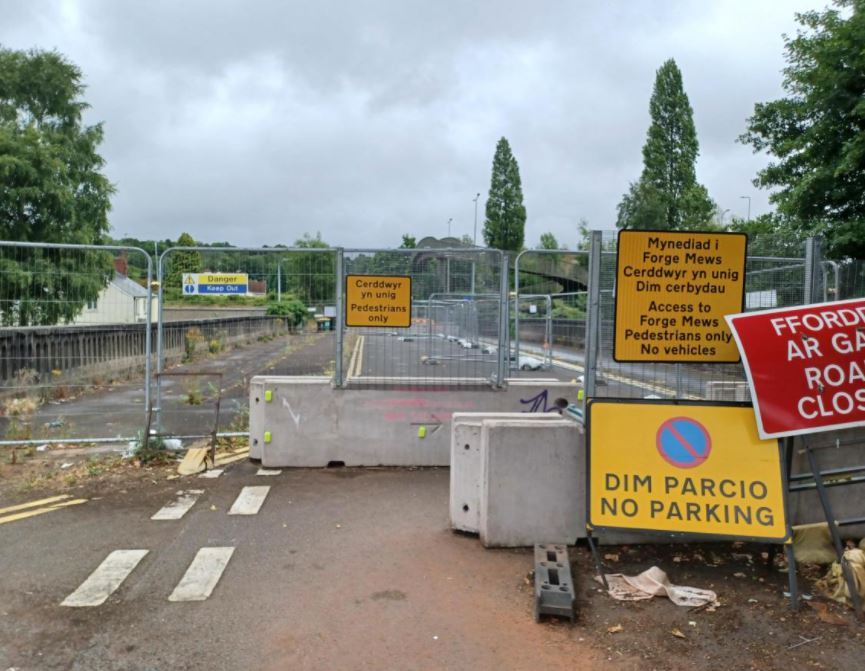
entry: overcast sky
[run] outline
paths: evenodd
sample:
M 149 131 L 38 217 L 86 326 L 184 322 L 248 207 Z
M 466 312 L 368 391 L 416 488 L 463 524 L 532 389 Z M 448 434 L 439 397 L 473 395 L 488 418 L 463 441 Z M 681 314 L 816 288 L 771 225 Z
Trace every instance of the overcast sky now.
M 527 209 L 526 246 L 535 246 L 545 230 L 573 249 L 581 217 L 593 228 L 613 228 L 618 200 L 641 171 L 641 151 L 649 121 L 648 104 L 656 69 L 670 56 L 679 63 L 701 143 L 696 175 L 722 209 L 744 218 L 750 194 L 752 216 L 769 210 L 767 195 L 750 184 L 766 158 L 735 142 L 756 102 L 780 97 L 784 33 L 795 34 L 794 12 L 823 8 L 827 0 L 690 0 L 470 1 L 123 0 L 0 0 L 0 41 L 5 47 L 57 49 L 83 69 L 90 122 L 104 121 L 106 173 L 117 188 L 110 217 L 114 235 L 176 239 L 182 230 L 205 242 L 227 240 L 236 245 L 289 244 L 305 232 L 319 232 L 332 246 L 398 246 L 402 234 L 445 236 L 451 217 L 453 235 L 473 234 L 474 196 L 479 191 L 478 241 L 497 138 L 506 136 L 519 163 Z

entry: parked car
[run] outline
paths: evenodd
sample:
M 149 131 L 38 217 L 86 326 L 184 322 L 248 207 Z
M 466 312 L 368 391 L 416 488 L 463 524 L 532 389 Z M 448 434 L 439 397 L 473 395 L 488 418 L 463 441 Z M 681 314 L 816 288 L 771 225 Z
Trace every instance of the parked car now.
M 520 355 L 518 361 L 516 355 L 511 355 L 510 358 L 511 365 L 516 364 L 520 370 L 537 370 L 543 367 L 543 362 L 537 358 L 526 355 Z

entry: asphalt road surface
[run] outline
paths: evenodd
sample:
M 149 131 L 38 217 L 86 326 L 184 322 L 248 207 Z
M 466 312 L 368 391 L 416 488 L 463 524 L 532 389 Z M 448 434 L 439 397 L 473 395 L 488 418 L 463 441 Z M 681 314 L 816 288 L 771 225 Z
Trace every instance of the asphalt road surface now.
M 257 476 L 257 465 L 243 461 L 213 480 L 197 477 L 146 484 L 139 490 L 102 492 L 99 498 L 85 494 L 86 502 L 0 526 L 0 669 L 32 670 L 147 671 L 189 669 L 550 669 L 593 668 L 599 656 L 564 626 L 537 627 L 532 618 L 532 591 L 524 579 L 533 566 L 530 550 L 485 551 L 476 538 L 452 533 L 447 524 L 448 470 L 297 470 Z M 167 519 L 150 519 L 159 512 Z

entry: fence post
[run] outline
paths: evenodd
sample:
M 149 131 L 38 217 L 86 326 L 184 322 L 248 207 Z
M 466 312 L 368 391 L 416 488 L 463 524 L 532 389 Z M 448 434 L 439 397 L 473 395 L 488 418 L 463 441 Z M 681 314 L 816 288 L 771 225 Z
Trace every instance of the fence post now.
M 518 254 L 515 260 L 515 298 L 514 302 L 515 310 L 515 332 L 514 341 L 517 359 L 519 361 L 520 345 L 520 307 L 519 303 L 520 299 L 520 287 L 519 283 L 520 279 L 519 270 L 520 258 L 529 250 L 524 250 Z
M 344 327 L 345 310 L 344 303 L 344 288 L 345 284 L 344 271 L 344 249 L 340 247 L 336 249 L 336 329 L 335 362 L 334 385 L 338 388 L 343 387 L 343 349 Z
M 161 380 L 160 374 L 164 371 L 164 342 L 163 327 L 164 315 L 163 311 L 164 301 L 164 288 L 165 276 L 164 269 L 166 257 L 170 252 L 172 248 L 168 248 L 159 257 L 157 272 L 158 292 L 158 302 L 157 309 L 158 313 L 157 322 L 157 375 L 155 411 L 156 417 L 155 424 L 157 430 L 161 430 Z
M 145 382 L 144 386 L 145 398 L 145 426 L 150 415 L 151 399 L 152 346 L 152 260 L 149 254 L 144 254 L 147 261 L 147 293 L 146 297 L 147 303 L 145 313 Z
M 600 334 L 600 271 L 603 242 L 603 232 L 595 229 L 590 235 L 588 294 L 588 311 L 586 329 L 586 348 L 584 372 L 584 390 L 583 409 L 585 418 L 585 404 L 588 398 L 594 396 L 596 384 L 596 373 Z
M 813 237 L 808 237 L 805 242 L 805 266 L 803 296 L 803 304 L 807 305 L 813 303 L 813 290 L 815 270 L 815 263 L 817 260 L 816 245 L 817 247 L 817 239 Z
M 510 348 L 509 343 L 509 294 L 508 257 L 505 253 L 501 255 L 500 292 L 500 301 L 499 314 L 500 320 L 499 331 L 498 354 L 497 386 L 502 388 L 505 384 L 507 367 L 509 363 Z

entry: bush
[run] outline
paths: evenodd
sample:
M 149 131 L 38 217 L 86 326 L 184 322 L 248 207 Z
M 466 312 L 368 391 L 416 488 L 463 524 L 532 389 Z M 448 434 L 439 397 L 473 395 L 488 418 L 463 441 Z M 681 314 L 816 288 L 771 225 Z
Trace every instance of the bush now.
M 288 296 L 280 302 L 271 302 L 267 308 L 266 315 L 273 316 L 284 317 L 288 318 L 291 326 L 297 326 L 303 323 L 306 319 L 308 314 L 306 305 L 296 297 L 292 296 Z

